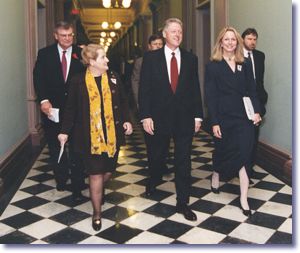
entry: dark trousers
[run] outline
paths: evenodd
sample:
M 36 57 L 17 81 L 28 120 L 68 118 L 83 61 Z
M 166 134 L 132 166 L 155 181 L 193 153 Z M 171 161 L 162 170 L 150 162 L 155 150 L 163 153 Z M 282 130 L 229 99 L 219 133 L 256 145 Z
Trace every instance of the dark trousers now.
M 184 204 L 189 202 L 190 191 L 191 177 L 191 160 L 190 158 L 191 154 L 192 136 L 188 136 L 180 134 L 176 134 L 173 136 L 174 144 L 174 160 L 175 180 L 175 184 L 178 204 Z M 147 135 L 151 142 L 151 144 L 147 148 L 149 164 L 149 184 L 155 187 L 160 180 L 162 176 L 162 169 L 165 164 L 167 154 L 166 150 L 168 151 L 171 136 L 155 133 L 153 136 Z
M 59 164 L 58 159 L 60 148 L 60 144 L 57 138 L 60 128 L 58 125 L 53 127 L 45 127 L 45 132 L 50 154 L 51 166 L 53 166 L 53 171 L 55 180 L 57 184 L 65 184 L 69 177 L 69 172 L 70 170 L 71 186 L 71 190 L 73 193 L 77 193 L 84 189 L 84 182 L 85 176 L 83 172 L 83 167 L 82 162 L 79 155 L 74 152 L 71 143 L 65 145 L 65 149 Z

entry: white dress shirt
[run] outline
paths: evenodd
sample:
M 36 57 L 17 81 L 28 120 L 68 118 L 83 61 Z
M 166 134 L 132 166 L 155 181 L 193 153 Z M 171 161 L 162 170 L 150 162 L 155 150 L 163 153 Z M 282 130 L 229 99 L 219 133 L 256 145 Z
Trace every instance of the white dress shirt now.
M 250 52 L 250 59 L 251 57 L 253 71 L 254 79 L 256 79 L 255 70 L 255 64 L 253 56 L 253 52 L 248 50 L 244 48 L 243 49 L 244 53 L 244 57 L 248 58 Z
M 170 67 L 171 63 L 172 53 L 173 52 L 175 53 L 175 56 L 177 61 L 178 71 L 178 75 L 180 72 L 181 60 L 181 56 L 179 48 L 176 48 L 175 51 L 173 51 L 169 48 L 165 45 L 164 49 L 166 60 L 168 72 L 169 80 L 171 84 L 171 69 L 170 71 L 171 65 Z

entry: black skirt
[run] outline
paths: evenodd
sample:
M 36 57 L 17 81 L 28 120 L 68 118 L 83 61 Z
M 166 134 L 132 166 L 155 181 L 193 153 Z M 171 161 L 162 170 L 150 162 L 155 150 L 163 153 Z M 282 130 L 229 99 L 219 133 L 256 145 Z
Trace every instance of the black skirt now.
M 109 172 L 113 173 L 116 169 L 119 151 L 119 148 L 115 153 L 114 157 L 108 157 L 107 153 L 103 153 L 100 155 L 93 155 L 91 154 L 87 155 L 83 155 L 83 162 L 86 174 L 91 175 L 103 174 Z
M 215 149 L 212 156 L 213 160 L 213 169 L 220 174 L 221 179 L 226 181 L 231 179 L 237 176 L 240 169 L 245 166 L 248 177 L 251 167 L 251 158 L 254 142 L 254 127 L 253 122 L 247 119 L 230 119 L 224 120 L 220 124 L 221 131 L 222 135 L 221 139 L 214 137 Z

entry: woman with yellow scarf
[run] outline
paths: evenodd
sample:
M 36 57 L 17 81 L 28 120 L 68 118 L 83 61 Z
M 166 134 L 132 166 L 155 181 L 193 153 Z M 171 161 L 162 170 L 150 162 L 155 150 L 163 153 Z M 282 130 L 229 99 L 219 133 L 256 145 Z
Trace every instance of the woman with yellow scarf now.
M 75 76 L 71 81 L 67 103 L 65 109 L 61 132 L 58 136 L 61 146 L 67 141 L 69 136 L 76 153 L 81 154 L 86 173 L 89 175 L 90 195 L 93 207 L 92 228 L 97 231 L 101 229 L 101 206 L 104 190 L 104 183 L 111 177 L 112 173 L 116 168 L 120 146 L 125 144 L 125 138 L 124 134 L 129 135 L 132 133 L 132 126 L 129 120 L 128 102 L 122 89 L 122 84 L 118 75 L 114 72 L 108 70 L 108 60 L 104 49 L 101 45 L 90 44 L 82 49 L 82 61 L 87 67 L 86 71 Z

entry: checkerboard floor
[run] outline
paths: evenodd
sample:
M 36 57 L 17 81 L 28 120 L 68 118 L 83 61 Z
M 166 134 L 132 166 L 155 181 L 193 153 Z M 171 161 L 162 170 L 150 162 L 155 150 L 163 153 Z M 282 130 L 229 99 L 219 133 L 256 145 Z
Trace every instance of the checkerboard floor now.
M 102 220 L 102 229 L 97 232 L 92 229 L 91 224 L 92 205 L 89 199 L 88 182 L 86 180 L 86 188 L 83 192 L 85 199 L 77 205 L 72 204 L 71 191 L 57 192 L 52 171 L 49 165 L 49 155 L 47 147 L 43 150 L 0 218 L 0 244 L 292 244 L 292 188 L 282 182 L 259 167 L 255 167 L 254 185 L 249 190 L 249 203 L 254 212 L 250 219 L 243 215 L 238 207 L 239 199 L 239 182 L 236 178 L 227 183 L 221 182 L 220 188 L 221 194 L 215 194 L 210 191 L 211 161 L 213 146 L 211 137 L 203 131 L 194 138 L 192 154 L 192 187 L 190 205 L 197 215 L 198 219 L 194 222 L 185 220 L 182 215 L 175 213 L 176 199 L 172 168 L 172 153 L 173 149 L 171 144 L 168 165 L 170 173 L 164 175 L 163 180 L 158 187 L 158 193 L 150 198 L 146 198 L 144 194 L 147 174 L 146 150 L 141 129 L 136 126 L 133 135 L 127 138 L 127 145 L 121 149 L 116 172 L 106 188 L 106 202 L 103 207 Z

